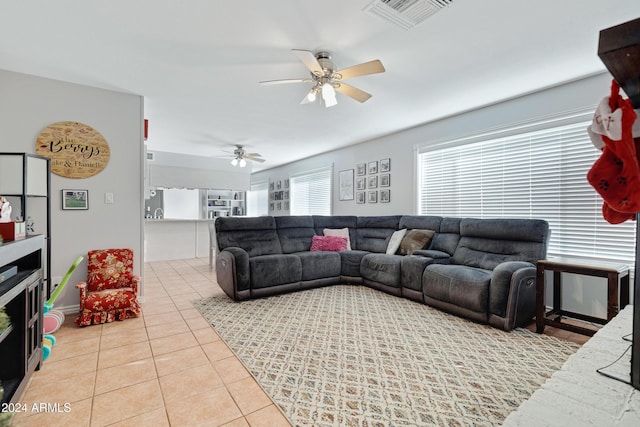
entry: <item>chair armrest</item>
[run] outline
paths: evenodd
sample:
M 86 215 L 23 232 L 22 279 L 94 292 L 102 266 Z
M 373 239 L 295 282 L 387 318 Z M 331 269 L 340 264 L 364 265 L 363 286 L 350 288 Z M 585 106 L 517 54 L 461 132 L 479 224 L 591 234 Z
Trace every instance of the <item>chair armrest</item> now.
M 216 257 L 216 274 L 218 283 L 225 293 L 235 300 L 239 300 L 238 291 L 249 290 L 250 286 L 250 278 L 249 255 L 244 249 L 237 247 L 228 247 L 221 251 Z
M 528 269 L 520 273 L 531 272 L 535 278 L 535 266 L 529 262 L 519 261 L 509 261 L 500 264 L 494 268 L 490 284 L 489 293 L 489 312 L 501 316 L 505 316 L 511 285 L 512 278 L 516 272 L 522 269 Z
M 87 285 L 86 281 L 81 281 L 74 286 L 80 290 L 80 309 L 82 310 L 84 307 L 84 301 L 86 300 L 87 294 Z
M 135 275 L 134 274 L 131 278 L 131 286 L 133 293 L 137 295 L 138 294 L 139 286 L 141 282 L 141 276 Z

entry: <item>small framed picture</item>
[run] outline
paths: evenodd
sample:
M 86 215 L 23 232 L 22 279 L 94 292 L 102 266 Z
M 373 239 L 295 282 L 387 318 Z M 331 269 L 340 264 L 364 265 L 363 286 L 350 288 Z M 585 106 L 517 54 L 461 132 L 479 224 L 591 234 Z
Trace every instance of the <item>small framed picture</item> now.
M 269 190 L 272 191 L 274 190 L 274 182 L 270 182 L 269 185 Z
M 378 201 L 378 191 L 369 191 L 368 194 L 368 202 L 371 203 L 377 203 Z
M 278 210 L 278 211 L 282 209 L 282 202 L 278 201 L 277 203 L 276 201 L 276 210 Z
M 368 188 L 370 189 L 374 189 L 378 187 L 378 176 L 370 176 L 368 179 Z
M 356 173 L 359 177 L 360 176 L 366 175 L 366 164 L 364 163 L 360 163 L 356 165 Z
M 88 210 L 88 190 L 62 189 L 62 210 Z
M 371 174 L 377 174 L 378 172 L 378 161 L 373 161 L 368 163 L 368 173 Z
M 366 188 L 366 177 L 360 177 L 356 179 L 356 190 L 365 190 Z
M 282 185 L 282 181 L 278 180 L 276 183 L 276 189 L 279 190 L 281 189 Z
M 380 193 L 380 202 L 383 203 L 389 203 L 390 201 L 390 190 L 388 189 L 384 190 L 381 190 Z
M 359 204 L 364 204 L 365 202 L 365 192 L 363 191 L 360 191 L 356 192 L 356 203 Z
M 284 204 L 284 210 L 288 211 L 290 208 L 289 201 L 285 201 Z
M 389 172 L 390 170 L 390 158 L 388 158 L 380 160 L 380 172 Z
M 288 200 L 289 198 L 289 191 L 287 190 L 285 191 L 284 192 L 284 200 Z
M 289 180 L 288 178 L 284 180 L 284 188 L 287 189 L 289 188 Z
M 274 202 L 270 202 L 269 205 L 269 211 L 274 211 L 275 209 L 274 210 L 275 205 Z
M 390 187 L 390 174 L 381 174 L 380 177 L 380 187 Z

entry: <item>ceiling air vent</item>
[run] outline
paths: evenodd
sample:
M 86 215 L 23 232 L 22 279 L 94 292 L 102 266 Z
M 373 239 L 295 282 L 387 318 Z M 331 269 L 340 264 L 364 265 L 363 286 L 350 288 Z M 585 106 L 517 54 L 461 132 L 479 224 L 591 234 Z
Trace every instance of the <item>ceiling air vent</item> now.
M 412 28 L 437 12 L 451 4 L 454 0 L 375 0 L 364 9 L 380 17 L 386 21 L 403 29 L 408 30 Z

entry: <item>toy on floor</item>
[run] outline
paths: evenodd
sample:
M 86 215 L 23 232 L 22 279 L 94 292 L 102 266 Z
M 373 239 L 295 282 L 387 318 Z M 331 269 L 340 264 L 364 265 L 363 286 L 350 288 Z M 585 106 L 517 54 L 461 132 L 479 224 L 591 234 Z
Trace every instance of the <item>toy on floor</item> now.
M 51 296 L 50 299 L 44 302 L 43 333 L 44 331 L 43 344 L 43 360 L 47 359 L 55 342 L 55 338 L 52 334 L 56 332 L 64 322 L 65 316 L 62 311 L 53 309 L 54 302 L 62 291 L 74 271 L 84 258 L 83 256 L 79 256 L 74 262 L 69 269 Z

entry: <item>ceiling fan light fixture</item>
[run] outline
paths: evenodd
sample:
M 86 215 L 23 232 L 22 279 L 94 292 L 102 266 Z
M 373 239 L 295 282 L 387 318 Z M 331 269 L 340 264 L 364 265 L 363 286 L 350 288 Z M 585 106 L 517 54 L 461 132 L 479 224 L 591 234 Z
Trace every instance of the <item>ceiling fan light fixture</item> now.
M 327 108 L 332 106 L 337 105 L 336 92 L 331 83 L 327 82 L 322 85 L 322 97 Z
M 231 163 L 231 165 L 235 166 L 239 163 L 238 162 L 237 158 L 233 158 L 230 163 Z
M 241 160 L 240 158 L 239 165 L 242 169 L 243 168 L 246 166 L 246 161 L 243 157 Z

